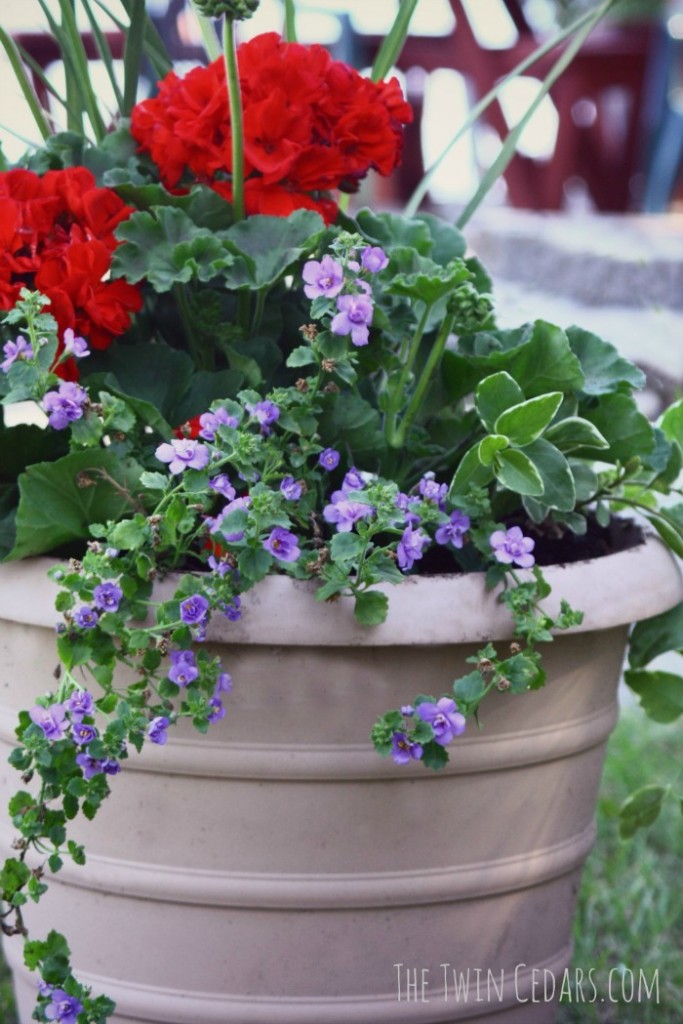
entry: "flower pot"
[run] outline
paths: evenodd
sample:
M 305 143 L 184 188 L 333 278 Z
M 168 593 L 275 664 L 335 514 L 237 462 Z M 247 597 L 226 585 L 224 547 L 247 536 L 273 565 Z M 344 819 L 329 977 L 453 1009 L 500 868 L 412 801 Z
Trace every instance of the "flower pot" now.
M 563 596 L 586 613 L 582 626 L 556 638 L 544 653 L 549 685 L 532 695 L 494 694 L 483 703 L 481 731 L 472 723 L 451 748 L 451 763 L 438 773 L 377 758 L 367 739 L 375 716 L 422 693 L 440 694 L 465 670 L 464 659 L 490 639 L 504 644 L 511 632 L 508 614 L 485 589 L 481 575 L 410 578 L 390 592 L 388 622 L 370 629 L 356 625 L 349 602 L 315 603 L 310 586 L 282 577 L 270 577 L 245 597 L 242 621 L 214 623 L 209 636 L 236 682 L 227 717 L 203 737 L 183 728 L 170 732 L 167 747 L 147 746 L 112 782 L 113 793 L 94 822 L 74 823 L 74 837 L 86 843 L 89 859 L 84 869 L 65 864 L 38 907 L 26 910 L 35 937 L 56 926 L 68 935 L 77 976 L 117 1000 L 116 1024 L 453 1024 L 468 1021 L 510 1024 L 550 1024 L 571 948 L 571 923 L 581 868 L 594 840 L 594 810 L 607 738 L 617 718 L 616 690 L 629 623 L 675 605 L 683 595 L 678 569 L 668 550 L 653 538 L 638 547 L 597 560 L 548 569 L 551 611 Z M 9 753 L 17 710 L 55 682 L 53 587 L 44 578 L 49 559 L 0 566 L 0 642 L 3 648 L 1 739 Z M 7 941 L 4 952 L 14 969 L 21 1024 L 29 1024 L 35 997 L 35 980 L 20 964 L 20 942 Z M 4 798 L 17 786 L 16 772 L 3 768 Z M 465 978 L 469 968 L 469 991 L 455 990 L 453 971 Z M 12 836 L 5 824 L 1 840 L 7 852 Z

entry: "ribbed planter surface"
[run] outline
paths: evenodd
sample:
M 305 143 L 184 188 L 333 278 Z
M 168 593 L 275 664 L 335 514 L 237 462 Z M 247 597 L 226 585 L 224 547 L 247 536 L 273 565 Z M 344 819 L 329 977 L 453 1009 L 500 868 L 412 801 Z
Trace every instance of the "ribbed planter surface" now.
M 503 644 L 510 635 L 510 620 L 476 575 L 410 579 L 390 592 L 390 619 L 372 630 L 356 625 L 348 602 L 316 603 L 309 585 L 272 577 L 245 598 L 242 621 L 216 623 L 210 638 L 236 682 L 227 717 L 202 738 L 190 729 L 171 731 L 167 748 L 151 746 L 127 761 L 96 821 L 74 824 L 74 835 L 89 851 L 85 869 L 66 865 L 28 921 L 36 938 L 54 926 L 67 934 L 80 978 L 117 1000 L 116 1024 L 481 1024 L 551 1024 L 556 1006 L 543 1000 L 543 982 L 561 975 L 569 961 L 572 914 L 582 865 L 594 839 L 593 814 L 607 738 L 617 719 L 616 690 L 628 623 L 659 613 L 683 598 L 679 572 L 669 552 L 655 539 L 637 548 L 599 560 L 548 569 L 551 611 L 563 596 L 586 613 L 584 624 L 546 647 L 547 687 L 531 695 L 493 694 L 482 706 L 483 730 L 470 723 L 466 736 L 453 742 L 449 768 L 439 773 L 378 758 L 369 746 L 368 734 L 378 713 L 408 702 L 419 692 L 439 694 L 467 669 L 464 659 L 489 639 Z M 3 767 L 13 741 L 16 712 L 52 686 L 55 665 L 53 591 L 45 576 L 50 560 L 0 566 L 1 739 Z M 21 1024 L 30 1024 L 36 981 L 20 967 L 20 941 L 9 941 L 4 951 L 15 969 Z M 2 767 L 3 804 L 18 785 L 17 773 Z M 456 991 L 453 976 L 470 970 L 470 992 Z M 6 852 L 12 837 L 5 823 L 1 842 Z

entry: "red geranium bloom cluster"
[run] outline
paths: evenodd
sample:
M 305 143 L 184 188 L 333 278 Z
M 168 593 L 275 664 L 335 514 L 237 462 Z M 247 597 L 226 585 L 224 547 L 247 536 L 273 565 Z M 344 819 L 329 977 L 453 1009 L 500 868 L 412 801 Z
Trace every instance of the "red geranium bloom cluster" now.
M 67 327 L 87 339 L 94 349 L 105 349 L 129 327 L 131 315 L 142 307 L 140 291 L 123 280 L 107 280 L 112 254 L 118 243 L 113 233 L 116 226 L 133 212 L 112 190 L 98 187 L 91 172 L 82 166 L 39 174 L 19 168 L 0 174 L 0 309 L 7 310 L 14 306 L 23 287 L 39 290 L 51 300 L 49 311 L 57 320 L 60 338 Z M 76 368 L 70 366 L 64 375 L 73 376 Z M 61 374 L 66 364 L 59 367 Z
M 387 176 L 399 163 L 403 140 L 402 126 L 412 121 L 412 110 L 403 97 L 397 79 L 375 84 L 341 61 L 334 61 L 323 47 L 283 42 L 276 33 L 267 33 L 239 46 L 238 63 L 243 105 L 244 135 L 245 199 L 247 212 L 285 216 L 301 206 L 319 211 L 330 223 L 338 210 L 329 192 L 336 189 L 353 192 L 371 168 Z M 159 168 L 163 183 L 169 188 L 178 186 L 186 170 L 230 200 L 231 129 L 223 60 L 218 60 L 206 67 L 195 68 L 182 78 L 171 72 L 160 84 L 158 95 L 137 105 L 133 111 L 131 130 L 141 149 L 149 153 Z

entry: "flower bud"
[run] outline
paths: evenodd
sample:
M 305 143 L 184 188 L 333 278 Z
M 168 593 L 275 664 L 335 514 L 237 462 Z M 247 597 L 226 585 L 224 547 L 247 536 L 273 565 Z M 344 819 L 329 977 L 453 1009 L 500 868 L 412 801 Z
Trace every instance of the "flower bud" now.
M 258 8 L 260 0 L 193 0 L 194 5 L 200 15 L 209 18 L 218 18 L 224 15 L 231 20 L 245 20 L 251 17 Z

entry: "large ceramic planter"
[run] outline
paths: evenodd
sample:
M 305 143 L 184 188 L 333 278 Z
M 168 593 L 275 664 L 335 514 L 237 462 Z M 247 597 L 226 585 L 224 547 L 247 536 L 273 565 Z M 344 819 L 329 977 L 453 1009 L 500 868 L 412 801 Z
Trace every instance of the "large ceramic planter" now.
M 166 748 L 152 747 L 128 761 L 98 819 L 77 831 L 89 850 L 86 868 L 64 867 L 29 921 L 37 936 L 56 926 L 68 934 L 79 976 L 118 1001 L 116 1024 L 441 1024 L 469 1021 L 505 1024 L 549 1024 L 556 1012 L 544 995 L 569 963 L 571 922 L 581 868 L 594 839 L 594 809 L 606 742 L 617 716 L 615 696 L 628 623 L 677 604 L 683 594 L 675 562 L 656 539 L 640 547 L 599 560 L 549 569 L 553 608 L 563 595 L 587 613 L 583 625 L 549 645 L 545 655 L 550 681 L 544 690 L 528 695 L 492 695 L 482 708 L 484 728 L 455 742 L 449 768 L 437 775 L 416 765 L 401 769 L 371 751 L 367 735 L 377 714 L 422 692 L 440 693 L 464 670 L 464 659 L 485 641 L 509 638 L 510 622 L 476 576 L 414 578 L 391 590 L 389 621 L 373 630 L 358 627 L 346 602 L 316 604 L 307 585 L 271 578 L 248 596 L 240 623 L 217 623 L 212 636 L 236 682 L 228 716 L 205 737 L 175 731 Z M 45 560 L 0 567 L 3 763 L 12 741 L 16 710 L 53 685 L 55 618 Z M 20 967 L 20 942 L 9 941 L 5 953 L 15 970 L 21 1023 L 29 1024 L 36 981 Z M 470 969 L 470 991 L 456 999 L 452 973 Z M 12 770 L 3 769 L 4 800 L 17 781 Z

